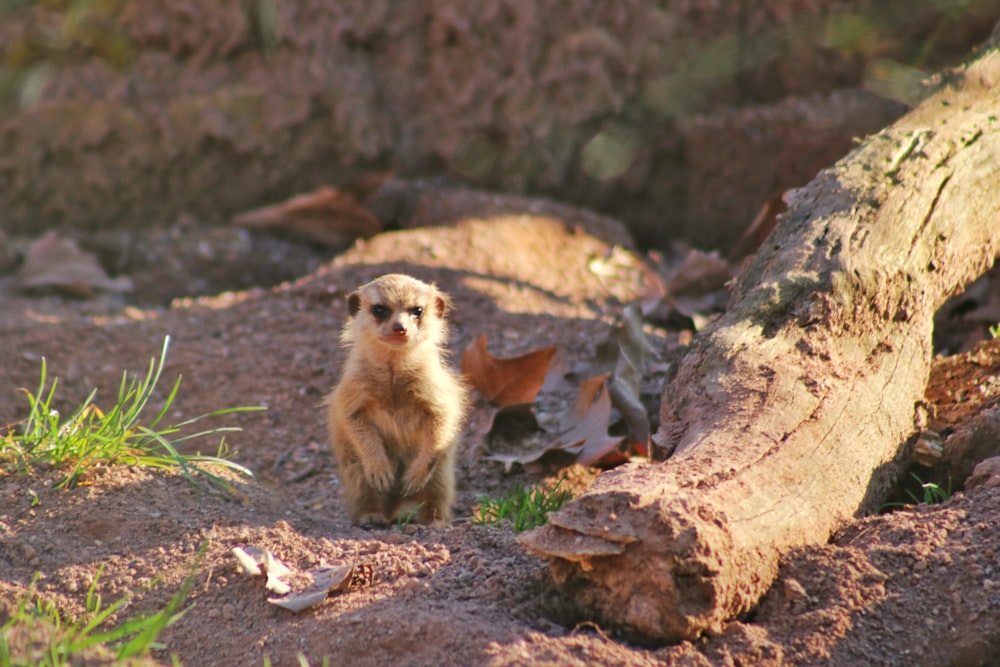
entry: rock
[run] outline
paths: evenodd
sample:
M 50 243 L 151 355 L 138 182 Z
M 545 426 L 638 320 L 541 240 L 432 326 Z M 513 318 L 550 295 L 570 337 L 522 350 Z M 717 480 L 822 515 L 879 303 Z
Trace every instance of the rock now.
M 1000 486 L 1000 457 L 993 457 L 984 460 L 976 465 L 971 476 L 967 480 L 965 485 L 967 490 L 981 486 L 987 488 L 992 488 Z

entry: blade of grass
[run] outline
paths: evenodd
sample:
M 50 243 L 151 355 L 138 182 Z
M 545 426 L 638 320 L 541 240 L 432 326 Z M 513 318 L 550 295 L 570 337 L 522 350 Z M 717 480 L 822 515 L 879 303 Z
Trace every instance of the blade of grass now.
M 129 600 L 127 595 L 106 608 L 102 606 L 101 597 L 96 591 L 103 568 L 99 568 L 88 589 L 86 596 L 87 616 L 82 620 L 67 624 L 53 602 L 41 599 L 37 590 L 37 583 L 42 575 L 36 575 L 29 586 L 28 591 L 17 600 L 14 613 L 0 629 L 0 666 L 30 664 L 60 667 L 91 662 L 83 652 L 96 645 L 107 645 L 116 655 L 117 663 L 139 656 L 149 656 L 151 649 L 164 647 L 156 641 L 164 630 L 175 623 L 195 605 L 180 609 L 192 590 L 197 572 L 207 550 L 207 541 L 202 546 L 188 576 L 164 608 L 154 613 L 134 616 L 103 632 L 95 631 L 125 607 Z M 26 655 L 16 653 L 17 647 L 8 642 L 9 630 L 15 626 L 25 627 L 30 653 Z M 171 664 L 179 664 L 175 656 Z
M 159 359 L 153 358 L 143 378 L 130 378 L 124 372 L 118 388 L 117 401 L 105 414 L 95 405 L 96 390 L 92 391 L 80 406 L 66 419 L 62 419 L 57 411 L 52 409 L 58 377 L 48 386 L 47 363 L 44 358 L 37 393 L 24 390 L 29 402 L 29 416 L 23 421 L 21 433 L 16 433 L 13 427 L 0 436 L 0 466 L 7 469 L 14 465 L 15 470 L 30 471 L 33 467 L 42 465 L 66 469 L 66 474 L 59 483 L 60 487 L 72 486 L 87 469 L 101 463 L 124 463 L 157 467 L 179 467 L 186 478 L 193 481 L 196 473 L 229 490 L 235 488 L 217 475 L 211 474 L 203 464 L 217 464 L 246 475 L 252 474 L 247 468 L 224 458 L 228 451 L 223 434 L 242 430 L 238 427 L 223 426 L 185 434 L 181 431 L 205 419 L 265 409 L 257 405 L 215 410 L 164 428 L 159 425 L 168 413 L 178 394 L 181 378 L 176 380 L 150 426 L 140 425 L 143 412 L 147 408 L 164 369 L 170 340 L 169 336 L 164 339 Z M 221 434 L 216 457 L 181 454 L 176 445 L 217 434 Z

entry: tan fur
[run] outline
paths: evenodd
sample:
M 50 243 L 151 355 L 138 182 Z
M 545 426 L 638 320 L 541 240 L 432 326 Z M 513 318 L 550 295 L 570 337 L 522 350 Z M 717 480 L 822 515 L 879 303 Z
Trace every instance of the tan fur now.
M 434 286 L 402 274 L 387 274 L 359 288 L 348 297 L 350 316 L 341 338 L 350 351 L 339 383 L 327 397 L 328 426 L 348 508 L 355 523 L 363 525 L 384 523 L 412 515 L 418 523 L 449 523 L 454 496 L 455 449 L 467 408 L 467 389 L 445 362 L 447 331 L 446 315 L 452 306 L 449 297 Z

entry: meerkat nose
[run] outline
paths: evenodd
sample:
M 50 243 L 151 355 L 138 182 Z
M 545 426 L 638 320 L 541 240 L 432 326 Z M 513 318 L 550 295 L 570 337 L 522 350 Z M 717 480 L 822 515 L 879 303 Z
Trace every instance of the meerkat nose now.
M 400 322 L 394 322 L 392 326 L 392 331 L 397 334 L 405 334 L 407 331 L 406 327 Z

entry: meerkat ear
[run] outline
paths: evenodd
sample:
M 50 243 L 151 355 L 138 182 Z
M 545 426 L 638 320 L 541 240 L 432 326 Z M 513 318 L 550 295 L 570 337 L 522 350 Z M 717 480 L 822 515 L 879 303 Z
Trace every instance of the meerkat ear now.
M 350 316 L 355 316 L 360 309 L 361 303 L 360 295 L 356 292 L 354 292 L 349 295 L 348 300 L 348 308 Z
M 453 304 L 450 298 L 447 294 L 439 292 L 436 296 L 435 303 L 435 309 L 438 317 L 443 317 L 452 310 Z

